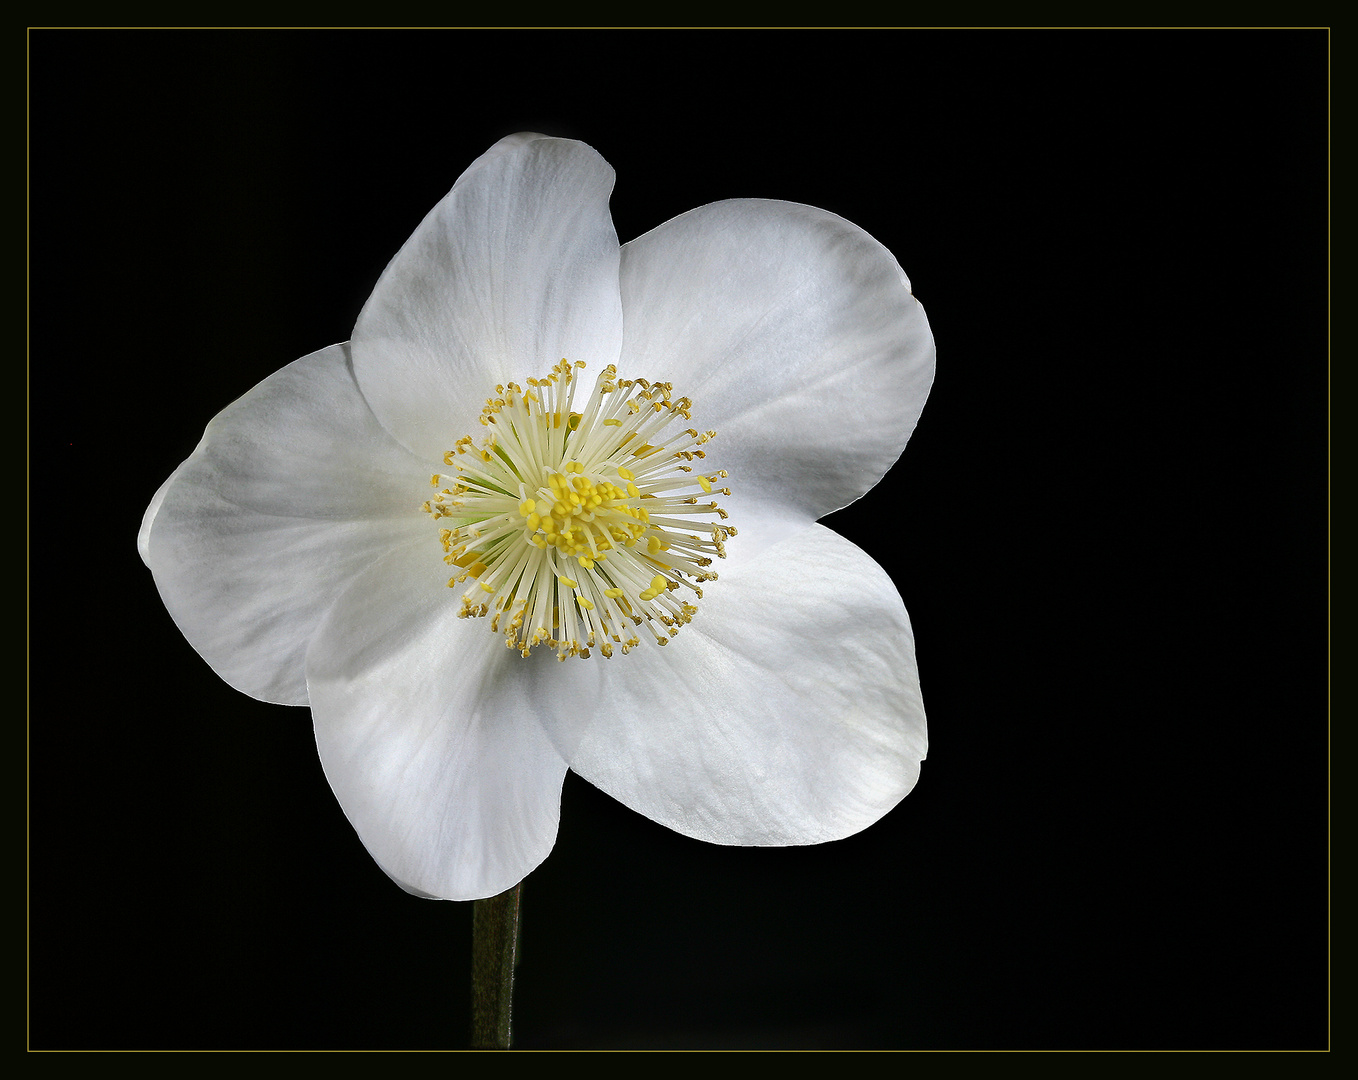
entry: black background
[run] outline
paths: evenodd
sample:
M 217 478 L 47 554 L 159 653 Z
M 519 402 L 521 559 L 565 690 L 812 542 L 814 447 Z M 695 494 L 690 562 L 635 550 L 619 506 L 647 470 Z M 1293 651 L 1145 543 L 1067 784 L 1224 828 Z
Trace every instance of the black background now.
M 516 1038 L 522 1047 L 1317 1048 L 1327 1045 L 1327 36 L 1325 32 L 37 32 L 30 33 L 30 400 L 29 1041 L 34 1048 L 439 1048 L 466 1045 L 470 905 L 416 901 L 391 884 L 365 853 L 323 780 L 306 711 L 255 703 L 222 684 L 173 628 L 133 543 L 145 505 L 220 408 L 293 358 L 344 338 L 384 264 L 465 167 L 500 136 L 526 129 L 587 140 L 617 169 L 613 217 L 624 242 L 690 207 L 729 197 L 776 197 L 825 207 L 864 227 L 897 254 L 928 314 L 938 343 L 938 378 L 916 434 L 883 486 L 827 522 L 872 553 L 895 578 L 915 625 L 932 745 L 916 792 L 865 834 L 820 849 L 728 850 L 675 836 L 568 776 L 557 848 L 526 885 Z

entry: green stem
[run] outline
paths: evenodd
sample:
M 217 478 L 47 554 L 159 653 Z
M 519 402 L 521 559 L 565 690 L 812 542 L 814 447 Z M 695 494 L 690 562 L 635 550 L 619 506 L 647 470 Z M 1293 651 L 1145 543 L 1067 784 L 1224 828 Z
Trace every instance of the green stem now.
M 473 902 L 472 987 L 472 1022 L 471 1043 L 472 1049 L 508 1049 L 511 1045 L 511 1026 L 513 979 L 518 957 L 521 883 L 496 896 Z

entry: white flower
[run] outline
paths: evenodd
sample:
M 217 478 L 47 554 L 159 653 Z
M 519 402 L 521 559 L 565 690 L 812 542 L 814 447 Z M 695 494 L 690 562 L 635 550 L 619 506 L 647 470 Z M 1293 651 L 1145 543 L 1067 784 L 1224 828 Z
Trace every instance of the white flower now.
M 373 857 L 406 890 L 467 900 L 508 889 L 544 859 L 554 843 L 567 767 L 649 818 L 690 836 L 725 844 L 790 846 L 843 838 L 878 820 L 914 787 L 927 743 L 908 615 L 888 575 L 860 549 L 815 522 L 868 492 L 904 449 L 933 379 L 934 347 L 925 316 L 892 254 L 854 225 L 812 206 L 742 199 L 700 207 L 619 248 L 607 205 L 615 175 L 590 147 L 528 133 L 503 139 L 469 168 L 392 261 L 360 315 L 351 340 L 298 359 L 224 410 L 150 504 L 138 543 L 170 612 L 194 648 L 233 686 L 261 700 L 311 706 L 321 760 L 339 801 Z M 883 529 L 900 528 L 899 508 L 881 507 Z

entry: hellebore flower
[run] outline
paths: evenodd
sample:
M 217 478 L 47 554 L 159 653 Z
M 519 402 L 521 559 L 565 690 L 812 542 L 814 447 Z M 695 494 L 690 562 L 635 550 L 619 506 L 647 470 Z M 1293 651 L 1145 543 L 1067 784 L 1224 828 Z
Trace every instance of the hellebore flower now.
M 861 229 L 824 210 L 779 201 L 737 200 L 701 206 L 620 247 L 608 209 L 614 171 L 586 144 L 525 133 L 504 139 L 471 165 L 386 268 L 347 342 L 298 359 L 226 408 L 150 503 L 138 543 L 176 625 L 222 678 L 257 699 L 311 707 L 322 766 L 345 812 L 378 864 L 409 892 L 461 900 L 493 895 L 514 885 L 546 857 L 554 843 L 567 767 L 650 819 L 693 837 L 733 845 L 800 845 L 847 837 L 879 819 L 914 787 L 927 742 L 909 619 L 891 579 L 868 555 L 815 521 L 870 491 L 903 450 L 932 383 L 935 350 L 926 319 L 894 257 Z

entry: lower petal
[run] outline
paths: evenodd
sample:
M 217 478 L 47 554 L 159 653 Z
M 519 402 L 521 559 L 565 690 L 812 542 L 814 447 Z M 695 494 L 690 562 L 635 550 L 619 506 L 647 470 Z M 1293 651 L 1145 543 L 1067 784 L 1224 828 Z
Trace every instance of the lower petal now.
M 446 587 L 448 574 L 435 539 L 393 553 L 362 576 L 328 614 L 307 657 L 308 682 L 320 759 L 336 796 L 365 846 L 387 874 L 413 894 L 450 899 L 479 899 L 511 888 L 546 858 L 555 841 L 570 737 L 563 734 L 563 701 L 546 693 L 560 664 L 543 650 L 523 659 L 482 618 L 458 619 L 458 595 Z
M 914 653 L 913 635 L 902 601 L 887 573 L 860 549 L 822 526 L 813 525 L 725 573 L 709 587 L 693 621 L 664 649 L 647 644 L 591 674 L 570 663 L 575 679 L 595 681 L 575 692 L 593 701 L 593 720 L 570 761 L 573 770 L 634 810 L 685 835 L 722 844 L 768 846 L 817 843 L 849 836 L 878 820 L 913 788 L 928 745 Z

